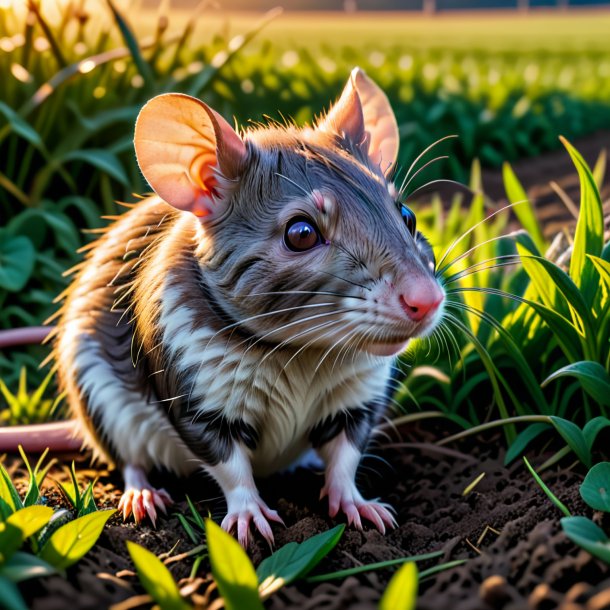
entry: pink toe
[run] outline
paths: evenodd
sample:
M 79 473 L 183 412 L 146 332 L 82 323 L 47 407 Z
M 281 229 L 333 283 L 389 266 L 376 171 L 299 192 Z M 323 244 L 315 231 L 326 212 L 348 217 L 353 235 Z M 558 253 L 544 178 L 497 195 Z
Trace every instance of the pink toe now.
M 227 514 L 223 520 L 221 524 L 222 529 L 228 533 L 231 533 L 234 528 L 237 521 L 237 516 L 232 514 Z
M 239 517 L 237 524 L 237 534 L 238 540 L 242 547 L 247 550 L 249 545 L 249 525 L 250 515 L 246 515 L 245 517 Z
M 153 493 L 148 489 L 142 490 L 142 501 L 143 507 L 146 513 L 150 519 L 154 528 L 156 525 L 157 513 L 155 509 L 153 497 Z
M 370 504 L 366 504 L 360 507 L 360 514 L 365 518 L 373 523 L 382 534 L 385 534 L 385 527 L 383 521 L 377 511 L 381 508 L 375 505 Z

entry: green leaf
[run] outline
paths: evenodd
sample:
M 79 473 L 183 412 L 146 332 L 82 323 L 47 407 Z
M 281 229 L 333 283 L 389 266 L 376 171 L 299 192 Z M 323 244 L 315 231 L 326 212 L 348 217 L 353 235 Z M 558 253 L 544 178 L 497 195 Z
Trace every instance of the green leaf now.
M 605 175 L 605 171 L 607 163 L 607 153 L 605 148 L 600 151 L 592 172 L 593 177 L 598 188 L 601 191 L 603 184 Z
M 581 192 L 580 203 L 580 210 L 574 237 L 573 249 L 570 264 L 570 275 L 582 292 L 586 303 L 592 303 L 598 284 L 598 275 L 591 261 L 587 258 L 587 254 L 599 256 L 604 245 L 603 240 L 604 227 L 602 203 L 598 189 L 590 169 L 578 151 L 565 139 L 565 138 L 559 137 L 570 155 L 579 175 Z
M 58 572 L 54 568 L 36 556 L 31 554 L 18 551 L 13 554 L 11 558 L 0 567 L 0 574 L 5 577 L 14 582 L 20 582 L 28 579 L 49 576 Z
M 206 536 L 212 573 L 224 602 L 226 610 L 264 610 L 258 592 L 258 580 L 252 563 L 238 542 L 210 519 L 206 519 Z
M 107 0 L 109 6 L 112 12 L 121 34 L 135 64 L 147 87 L 150 87 L 154 81 L 154 76 L 151 67 L 142 56 L 137 39 L 124 17 L 111 0 Z
M 26 538 L 30 537 L 48 523 L 54 511 L 50 507 L 36 506 L 19 509 L 8 517 L 4 522 L 0 523 L 0 565 L 9 559 L 21 546 Z
M 580 488 L 580 493 L 584 501 L 593 509 L 606 512 L 610 512 L 610 462 L 601 462 L 592 467 L 587 474 Z
M 553 493 L 543 481 L 533 468 L 525 456 L 523 460 L 535 480 L 547 496 L 551 501 L 566 517 L 570 517 L 571 515 L 570 511 L 567 508 Z
M 598 416 L 587 422 L 582 430 L 589 450 L 592 451 L 593 446 L 598 435 L 602 430 L 610 425 L 610 420 L 607 418 L 602 416 Z
M 11 480 L 10 476 L 2 464 L 0 464 L 0 498 L 10 510 L 9 514 L 14 512 L 19 509 L 23 508 L 23 504 L 19 495 Z M 3 511 L 2 517 L 6 519 L 9 515 Z
M 143 547 L 131 541 L 126 541 L 127 547 L 140 581 L 142 585 L 162 610 L 187 610 L 191 607 L 182 597 L 170 571 L 155 555 Z
M 535 214 L 533 206 L 521 184 L 517 178 L 509 163 L 505 162 L 503 165 L 503 177 L 504 187 L 507 197 L 511 204 L 516 204 L 512 209 L 523 227 L 529 234 L 533 240 L 539 252 L 545 252 L 547 244 Z
M 606 563 L 610 564 L 610 540 L 603 531 L 594 522 L 587 518 L 582 516 L 575 516 L 561 518 L 561 524 L 565 534 L 568 538 L 594 556 L 597 557 Z
M 392 578 L 388 584 L 379 604 L 379 610 L 414 610 L 416 606 L 418 589 L 418 571 L 415 563 L 409 562 L 402 566 Z
M 580 361 L 565 366 L 553 373 L 544 380 L 541 385 L 544 387 L 550 382 L 558 378 L 565 377 L 575 377 L 580 383 L 583 389 L 598 403 L 605 406 L 610 406 L 610 376 L 604 367 L 597 362 L 589 361 Z
M 92 547 L 100 536 L 104 526 L 108 520 L 116 511 L 111 509 L 87 514 L 63 525 L 52 534 L 43 547 L 39 555 L 42 559 L 58 569 L 63 570 L 81 559 Z
M 29 610 L 23 599 L 16 585 L 10 580 L 2 575 L 2 571 L 0 568 L 0 600 L 2 600 L 2 608 L 5 610 Z
M 73 151 L 65 155 L 62 159 L 63 162 L 72 161 L 80 161 L 85 162 L 99 169 L 102 173 L 107 174 L 112 177 L 124 186 L 129 186 L 129 180 L 123 167 L 116 155 L 102 149 L 85 149 Z
M 39 505 L 35 505 L 20 509 L 14 513 L 7 519 L 6 523 L 10 523 L 18 527 L 21 531 L 25 539 L 33 535 L 49 522 L 53 514 L 53 508 Z
M 547 424 L 543 423 L 536 423 L 531 424 L 520 433 L 518 435 L 510 446 L 505 455 L 504 464 L 506 465 L 510 464 L 513 460 L 520 456 L 529 444 L 531 442 L 541 434 L 552 427 Z
M 297 579 L 305 576 L 336 546 L 344 531 L 344 525 L 339 525 L 325 532 L 315 535 L 301 543 L 291 542 L 283 546 L 261 562 L 256 571 L 259 583 L 259 592 L 262 599 L 266 599 L 269 595 Z
M 587 256 L 595 266 L 600 275 L 602 280 L 608 289 L 610 289 L 610 263 L 602 258 L 595 256 L 591 255 L 587 255 Z
M 0 287 L 12 292 L 17 292 L 24 288 L 31 276 L 34 268 L 35 258 L 35 250 L 30 240 L 22 236 L 12 236 L 4 230 L 0 230 Z
M 0 101 L 0 113 L 4 116 L 13 132 L 21 137 L 37 148 L 42 148 L 43 144 L 41 137 L 33 127 L 5 103 Z
M 592 458 L 590 449 L 582 431 L 577 425 L 570 421 L 556 416 L 549 417 L 556 429 L 579 459 L 586 466 L 590 468 L 592 464 Z

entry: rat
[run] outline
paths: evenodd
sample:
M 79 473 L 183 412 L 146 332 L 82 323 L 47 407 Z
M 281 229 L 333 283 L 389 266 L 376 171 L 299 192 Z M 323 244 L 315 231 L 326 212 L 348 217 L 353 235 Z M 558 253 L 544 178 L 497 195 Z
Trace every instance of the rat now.
M 416 227 L 416 215 L 403 201 L 393 181 L 399 141 L 397 122 L 386 95 L 361 69 L 355 68 L 335 105 L 310 127 L 273 124 L 238 131 L 203 101 L 181 94 L 162 94 L 145 103 L 135 123 L 134 146 L 140 170 L 155 193 L 130 206 L 90 246 L 63 298 L 51 339 L 60 389 L 64 390 L 80 436 L 95 456 L 121 467 L 126 488 L 118 506 L 125 518 L 154 520 L 173 502 L 167 492 L 150 485 L 147 475 L 158 467 L 183 477 L 202 469 L 218 483 L 228 507 L 221 525 L 247 547 L 253 529 L 273 544 L 271 523 L 283 521 L 261 498 L 254 480 L 289 466 L 312 448 L 324 463 L 324 483 L 319 498 L 328 497 L 330 517 L 343 512 L 349 524 L 361 529 L 364 519 L 382 532 L 397 525 L 389 504 L 363 498 L 355 483 L 356 471 L 373 429 L 387 407 L 387 388 L 395 358 L 413 338 L 430 334 L 441 319 L 444 292 L 434 275 L 435 261 L 431 246 Z

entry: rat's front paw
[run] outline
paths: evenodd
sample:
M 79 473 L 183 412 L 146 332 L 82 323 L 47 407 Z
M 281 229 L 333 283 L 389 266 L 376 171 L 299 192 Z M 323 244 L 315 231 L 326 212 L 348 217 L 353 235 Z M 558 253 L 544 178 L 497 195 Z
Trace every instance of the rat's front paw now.
M 268 521 L 274 521 L 283 525 L 283 521 L 275 510 L 270 509 L 257 493 L 247 488 L 239 488 L 232 491 L 227 498 L 228 511 L 221 525 L 224 530 L 230 533 L 236 530 L 238 540 L 243 548 L 248 549 L 250 534 L 250 522 L 253 522 L 255 527 L 270 545 L 274 545 L 274 537 Z
M 396 527 L 397 523 L 392 513 L 393 509 L 390 505 L 372 500 L 368 501 L 363 498 L 353 483 L 343 485 L 334 483 L 323 486 L 320 496 L 320 500 L 328 495 L 329 507 L 329 515 L 334 518 L 340 510 L 346 515 L 349 525 L 353 525 L 358 529 L 363 530 L 361 517 L 373 523 L 383 535 L 386 530 L 386 526 L 392 529 Z
M 121 498 L 117 510 L 122 511 L 124 521 L 133 513 L 135 522 L 139 524 L 147 515 L 155 528 L 156 525 L 157 513 L 155 506 L 166 515 L 166 507 L 172 505 L 173 501 L 167 492 L 162 489 L 146 488 L 142 489 L 136 488 L 130 488 L 125 490 Z

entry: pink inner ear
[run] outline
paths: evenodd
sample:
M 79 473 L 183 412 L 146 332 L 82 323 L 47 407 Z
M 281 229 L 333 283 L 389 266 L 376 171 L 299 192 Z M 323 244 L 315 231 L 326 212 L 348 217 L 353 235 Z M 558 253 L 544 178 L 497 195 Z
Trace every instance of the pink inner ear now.
M 145 177 L 154 190 L 169 204 L 202 217 L 220 212 L 228 196 L 227 190 L 233 180 L 237 179 L 244 166 L 246 155 L 245 145 L 224 119 L 200 101 L 181 94 L 167 94 L 156 97 L 145 105 L 137 119 L 134 141 L 138 162 Z M 222 180 L 222 176 L 228 178 L 226 182 Z

